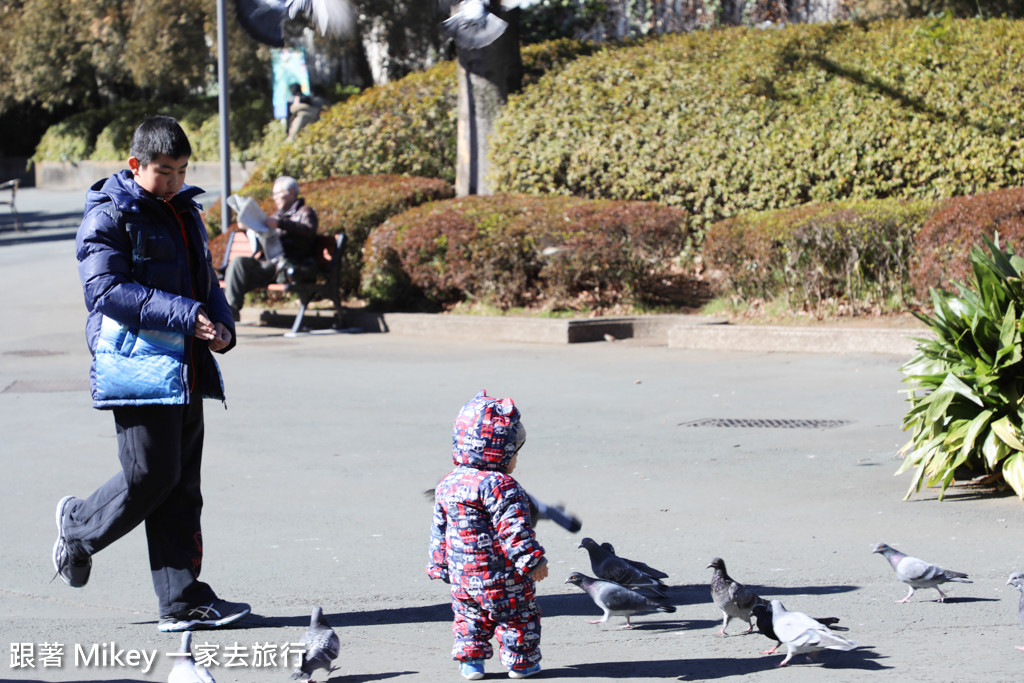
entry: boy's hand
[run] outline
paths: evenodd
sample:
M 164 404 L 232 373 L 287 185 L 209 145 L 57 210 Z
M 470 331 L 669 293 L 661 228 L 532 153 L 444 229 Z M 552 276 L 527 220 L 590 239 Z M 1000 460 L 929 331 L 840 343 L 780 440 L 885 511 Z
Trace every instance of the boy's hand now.
M 218 351 L 228 346 L 231 341 L 231 330 L 221 322 L 215 323 L 216 335 L 209 343 L 209 347 L 211 351 Z
M 210 340 L 215 339 L 218 333 L 216 327 L 201 309 L 197 315 L 195 324 L 194 335 L 197 339 Z
M 548 567 L 547 563 L 545 563 L 535 568 L 530 572 L 529 572 L 528 576 L 535 581 L 540 581 L 544 579 L 548 576 Z

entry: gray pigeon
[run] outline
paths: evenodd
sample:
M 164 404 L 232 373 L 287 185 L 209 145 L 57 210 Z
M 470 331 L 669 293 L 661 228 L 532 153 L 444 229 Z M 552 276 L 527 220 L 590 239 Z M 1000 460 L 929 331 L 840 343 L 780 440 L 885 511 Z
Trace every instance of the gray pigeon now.
M 947 595 L 939 588 L 940 584 L 951 581 L 955 582 L 972 583 L 965 573 L 944 569 L 938 566 L 905 554 L 883 543 L 878 543 L 872 552 L 883 554 L 893 568 L 898 578 L 909 586 L 910 590 L 905 598 L 896 603 L 906 603 L 918 588 L 934 588 L 939 594 L 938 602 L 943 602 Z
M 607 622 L 608 618 L 613 615 L 625 616 L 626 624 L 620 628 L 632 628 L 630 616 L 637 613 L 654 611 L 670 613 L 677 611 L 674 606 L 651 598 L 631 589 L 614 582 L 593 578 L 578 572 L 573 572 L 564 582 L 576 585 L 585 591 L 604 613 L 602 618 L 588 622 L 594 624 Z
M 214 679 L 206 667 L 197 663 L 192 653 L 191 644 L 192 634 L 189 630 L 182 633 L 181 647 L 179 653 L 175 657 L 175 662 L 168 678 L 168 683 L 215 683 Z
M 1019 591 L 1021 592 L 1020 600 L 1018 606 L 1018 618 L 1022 626 L 1024 626 L 1024 573 L 1019 572 L 1015 572 L 1008 577 L 1007 585 L 1011 585 Z M 1024 646 L 1015 646 L 1016 649 L 1024 651 Z
M 327 670 L 328 676 L 337 668 L 331 665 L 332 661 L 339 656 L 340 642 L 338 636 L 332 629 L 324 617 L 320 606 L 315 606 L 312 612 L 310 626 L 304 635 L 302 641 L 306 647 L 304 652 L 296 663 L 297 669 L 291 674 L 290 679 L 305 679 L 311 683 L 313 672 L 321 668 Z
M 749 633 L 753 630 L 752 609 L 756 604 L 767 604 L 765 600 L 757 595 L 753 590 L 734 580 L 729 576 L 723 559 L 716 556 L 707 567 L 714 569 L 710 585 L 713 602 L 723 613 L 723 624 L 717 635 L 725 636 L 727 626 L 732 618 L 738 618 L 748 623 L 748 629 L 742 633 Z
M 785 666 L 796 654 L 810 653 L 825 649 L 850 651 L 858 647 L 857 643 L 846 639 L 830 631 L 828 627 L 803 613 L 787 611 L 779 600 L 772 600 L 770 604 L 772 612 L 772 626 L 777 638 L 787 645 L 788 651 L 786 656 L 777 666 Z
M 648 589 L 662 597 L 666 597 L 663 591 L 666 587 L 660 579 L 648 574 L 624 559 L 619 557 L 605 547 L 596 543 L 593 539 L 588 537 L 581 540 L 577 548 L 586 548 L 589 555 L 592 569 L 594 573 L 598 578 L 616 583 L 634 589 Z
M 454 40 L 457 46 L 462 49 L 481 49 L 489 45 L 499 38 L 507 29 L 508 23 L 489 10 L 490 1 L 486 0 L 464 0 L 460 3 L 458 11 L 442 22 L 442 29 L 446 36 Z
M 632 565 L 644 573 L 657 579 L 663 579 L 668 578 L 668 574 L 664 572 L 651 567 L 645 563 L 620 556 L 617 556 L 624 561 Z M 599 545 L 612 555 L 617 555 L 614 548 L 611 543 L 604 542 Z

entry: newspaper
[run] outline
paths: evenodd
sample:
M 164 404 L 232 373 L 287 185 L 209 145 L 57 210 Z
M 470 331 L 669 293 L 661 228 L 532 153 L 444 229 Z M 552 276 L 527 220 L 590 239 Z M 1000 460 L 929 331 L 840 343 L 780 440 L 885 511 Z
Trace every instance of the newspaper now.
M 267 216 L 257 203 L 251 198 L 233 194 L 228 197 L 227 204 L 236 214 L 238 222 L 246 227 L 246 233 L 253 252 L 259 251 L 257 246 L 261 245 L 267 261 L 276 262 L 285 255 L 278 230 L 271 230 L 266 224 Z

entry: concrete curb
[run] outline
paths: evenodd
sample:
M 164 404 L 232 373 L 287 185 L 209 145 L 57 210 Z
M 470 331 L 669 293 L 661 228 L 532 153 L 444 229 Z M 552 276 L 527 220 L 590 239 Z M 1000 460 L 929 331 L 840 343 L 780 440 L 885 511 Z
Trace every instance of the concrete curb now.
M 916 338 L 926 337 L 930 334 L 924 327 L 908 329 L 875 328 L 733 325 L 720 318 L 697 315 L 675 315 L 580 319 L 557 319 L 524 317 L 478 316 L 414 313 L 373 313 L 361 311 L 345 311 L 344 318 L 345 327 L 367 333 L 380 333 L 435 338 L 547 344 L 568 344 L 598 341 L 636 340 L 673 349 L 760 352 L 785 352 L 839 354 L 881 354 L 911 356 L 917 348 Z M 287 309 L 261 312 L 257 309 L 243 309 L 243 320 L 260 322 L 275 327 L 291 327 L 295 312 Z M 309 311 L 306 320 L 310 329 L 330 328 L 334 317 L 327 311 Z

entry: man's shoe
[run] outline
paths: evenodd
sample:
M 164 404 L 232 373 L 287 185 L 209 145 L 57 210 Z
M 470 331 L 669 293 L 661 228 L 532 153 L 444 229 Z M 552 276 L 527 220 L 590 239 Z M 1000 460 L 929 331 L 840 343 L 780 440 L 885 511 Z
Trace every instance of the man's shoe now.
M 161 617 L 158 626 L 160 632 L 176 632 L 220 628 L 230 625 L 248 615 L 251 610 L 250 605 L 243 603 L 234 603 L 216 598 L 208 604 L 189 608 L 177 614 Z
M 484 659 L 476 659 L 461 662 L 460 667 L 460 673 L 462 677 L 468 680 L 481 680 L 484 676 Z
M 526 678 L 535 675 L 541 671 L 541 665 L 538 663 L 530 667 L 523 669 L 513 669 L 509 670 L 509 678 L 518 679 Z
M 88 581 L 92 567 L 91 557 L 73 557 L 68 546 L 64 532 L 64 518 L 67 505 L 77 498 L 73 496 L 67 496 L 59 500 L 56 511 L 56 521 L 58 532 L 58 536 L 53 548 L 53 562 L 56 572 L 54 578 L 59 575 L 66 584 L 72 587 L 83 587 Z

